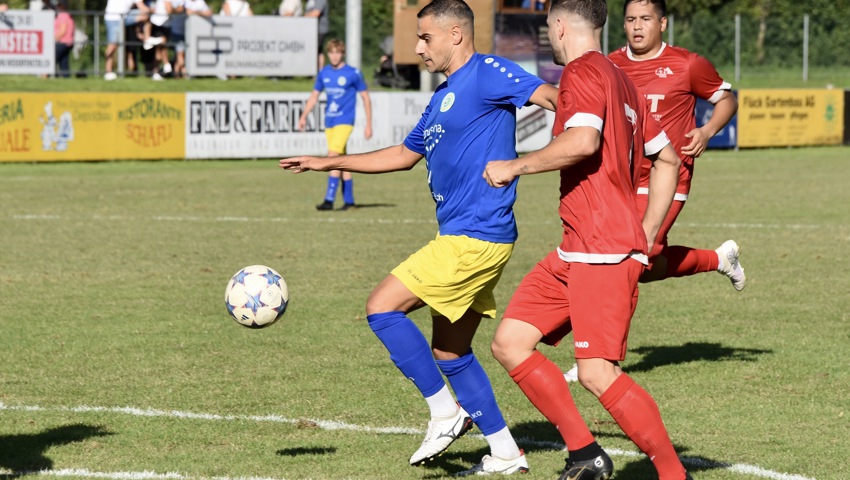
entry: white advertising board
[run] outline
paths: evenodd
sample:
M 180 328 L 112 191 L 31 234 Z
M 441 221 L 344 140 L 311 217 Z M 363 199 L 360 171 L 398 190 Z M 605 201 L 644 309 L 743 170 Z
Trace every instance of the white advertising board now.
M 11 10 L 4 12 L 0 12 L 0 74 L 53 74 L 55 69 L 54 14 L 52 10 L 46 11 Z
M 326 155 L 327 145 L 324 133 L 324 95 L 309 116 L 305 131 L 298 131 L 298 123 L 310 93 L 283 92 L 279 93 L 250 93 L 224 92 L 196 93 L 188 92 L 186 96 L 186 158 L 280 158 L 301 155 Z M 418 121 L 430 98 L 428 93 L 375 92 L 370 94 L 373 111 L 373 137 L 367 141 L 364 137 L 365 114 L 361 100 L 358 100 L 355 126 L 348 143 L 348 153 L 360 153 L 402 143 L 405 137 Z
M 246 76 L 314 76 L 317 72 L 318 41 L 317 24 L 316 18 L 267 16 L 235 17 L 214 16 L 207 18 L 194 15 L 186 19 L 186 69 L 190 76 L 212 76 L 223 75 Z
M 517 152 L 524 153 L 540 149 L 547 145 L 552 140 L 552 129 L 555 117 L 555 113 L 541 108 L 535 105 L 531 105 L 517 110 L 517 132 L 516 136 L 517 144 Z

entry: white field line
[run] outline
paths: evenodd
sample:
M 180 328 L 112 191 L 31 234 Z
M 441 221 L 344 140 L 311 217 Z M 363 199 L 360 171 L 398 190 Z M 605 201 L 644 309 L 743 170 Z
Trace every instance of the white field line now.
M 13 471 L 4 469 L 0 469 L 0 476 L 5 475 L 16 476 L 29 475 L 33 475 L 45 477 L 72 477 L 95 478 L 121 480 L 188 480 L 192 479 L 197 480 L 285 480 L 285 479 L 265 477 L 213 477 L 191 476 L 173 472 L 159 473 L 151 471 L 131 472 L 118 471 L 116 472 L 101 472 L 91 471 L 87 469 L 63 469 L 31 471 Z
M 424 219 L 405 218 L 399 219 L 347 217 L 328 216 L 321 218 L 260 217 L 234 216 L 204 216 L 182 215 L 154 215 L 147 217 L 137 217 L 118 215 L 65 216 L 48 214 L 14 214 L 10 216 L 12 220 L 47 220 L 78 219 L 97 221 L 129 221 L 148 220 L 170 222 L 179 222 L 191 223 L 195 222 L 210 223 L 279 223 L 300 222 L 323 223 L 354 223 L 377 224 L 436 224 L 436 220 L 432 218 Z M 746 223 L 707 223 L 679 222 L 675 226 L 694 228 L 748 229 L 765 230 L 812 230 L 842 227 L 843 225 L 796 224 Z M 543 224 L 559 224 L 558 220 L 554 218 L 550 221 L 533 222 Z M 520 225 L 533 223 L 519 220 Z
M 81 406 L 69 407 L 59 406 L 49 407 L 26 405 L 8 405 L 0 402 L 0 411 L 26 411 L 30 412 L 51 411 L 82 413 L 115 413 L 136 416 L 174 418 L 196 420 L 268 422 L 294 424 L 306 421 L 311 422 L 322 429 L 331 431 L 342 430 L 380 434 L 399 434 L 422 435 L 426 432 L 419 429 L 398 427 L 374 427 L 350 424 L 342 422 L 310 419 L 292 419 L 276 415 L 224 415 L 173 410 L 144 409 L 132 407 L 117 407 Z M 815 480 L 814 478 L 791 474 L 776 472 L 752 465 L 715 462 L 693 457 L 681 457 L 682 463 L 687 467 L 698 467 L 702 469 L 722 469 L 732 472 L 766 478 L 772 480 Z M 145 472 L 90 472 L 86 470 L 50 470 L 34 472 L 14 472 L 51 476 L 76 476 L 80 477 L 137 480 L 151 479 L 156 480 L 200 478 L 171 472 L 165 473 Z M 528 438 L 517 438 L 517 442 L 522 445 L 532 445 L 553 450 L 564 450 L 565 446 L 561 443 L 540 441 Z M 636 457 L 645 455 L 642 452 L 605 448 L 610 455 L 624 457 Z M 202 477 L 206 480 L 283 480 L 254 477 L 218 477 L 210 478 Z M 483 435 L 478 434 L 471 437 L 483 439 Z M 0 469 L 0 475 L 11 473 Z

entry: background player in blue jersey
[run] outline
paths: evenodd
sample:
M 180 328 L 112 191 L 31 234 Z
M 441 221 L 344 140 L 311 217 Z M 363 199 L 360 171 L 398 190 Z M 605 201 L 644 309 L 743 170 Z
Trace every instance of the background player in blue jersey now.
M 372 137 L 372 113 L 371 102 L 363 75 L 359 70 L 344 63 L 345 45 L 341 40 L 332 39 L 327 42 L 328 65 L 321 69 L 316 78 L 313 91 L 308 99 L 299 121 L 299 129 L 303 131 L 306 127 L 307 118 L 318 100 L 320 92 L 325 90 L 327 98 L 325 114 L 325 132 L 328 144 L 328 157 L 345 154 L 347 141 L 353 129 L 355 118 L 357 92 L 361 96 L 366 116 L 366 123 L 364 135 L 367 140 Z M 337 191 L 342 180 L 342 190 L 344 203 L 341 209 L 345 210 L 355 207 L 353 188 L 353 178 L 351 173 L 338 170 L 330 170 L 324 202 L 316 206 L 318 210 L 332 210 Z
M 490 188 L 481 174 L 489 158 L 516 158 L 516 109 L 530 103 L 555 110 L 557 90 L 504 58 L 476 53 L 473 42 L 473 12 L 463 0 L 434 0 L 418 13 L 417 51 L 430 73 L 443 72 L 448 78 L 436 90 L 420 120 L 402 144 L 367 153 L 332 157 L 299 157 L 280 160 L 280 167 L 298 173 L 310 170 L 325 171 L 335 169 L 368 173 L 408 170 L 425 157 L 428 183 L 436 208 L 439 231 L 435 239 L 400 264 L 373 290 L 366 304 L 368 324 L 390 352 L 390 359 L 418 388 L 430 409 L 431 418 L 423 444 L 409 459 L 414 466 L 434 459 L 475 423 L 488 441 L 492 453 L 464 474 L 528 472 L 528 463 L 509 431 L 498 406 L 489 379 L 470 348 L 472 340 L 483 316 L 495 318 L 496 308 L 493 290 L 512 252 L 517 233 L 513 207 L 516 197 L 516 181 L 503 188 Z M 433 321 L 431 344 L 406 314 L 426 305 L 430 307 Z M 456 402 L 441 375 L 446 376 L 457 398 Z

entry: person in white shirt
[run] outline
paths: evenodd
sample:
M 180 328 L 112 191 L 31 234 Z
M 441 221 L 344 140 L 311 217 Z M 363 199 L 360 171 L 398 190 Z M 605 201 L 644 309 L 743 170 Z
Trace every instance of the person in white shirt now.
M 185 15 L 176 15 L 172 17 L 172 35 L 171 40 L 175 50 L 175 56 L 174 75 L 177 79 L 186 77 L 185 66 L 185 51 L 186 47 L 185 38 L 185 23 L 189 15 L 197 15 L 205 17 L 213 16 L 210 8 L 204 0 L 185 0 L 183 7 L 185 11 Z
M 278 10 L 279 16 L 290 17 L 299 16 L 303 15 L 303 8 L 301 0 L 282 0 Z
M 225 0 L 222 6 L 220 14 L 226 16 L 238 17 L 253 16 L 253 12 L 249 3 L 245 0 Z
M 170 74 L 173 70 L 168 55 L 168 48 L 166 44 L 171 33 L 170 14 L 183 13 L 183 0 L 157 0 L 154 6 L 153 13 L 150 18 L 152 26 L 151 35 L 144 41 L 144 49 L 148 50 L 155 47 L 155 63 L 151 79 L 158 81 L 163 79 L 161 72 L 165 74 Z
M 134 18 L 134 22 L 143 22 L 147 21 L 150 10 L 145 4 L 143 0 L 108 0 L 105 10 L 104 18 L 106 27 L 107 45 L 105 53 L 105 70 L 104 79 L 108 81 L 115 80 L 118 76 L 113 70 L 115 53 L 118 47 L 120 33 L 124 29 L 125 24 L 128 19 L 127 15 L 135 5 L 139 13 Z

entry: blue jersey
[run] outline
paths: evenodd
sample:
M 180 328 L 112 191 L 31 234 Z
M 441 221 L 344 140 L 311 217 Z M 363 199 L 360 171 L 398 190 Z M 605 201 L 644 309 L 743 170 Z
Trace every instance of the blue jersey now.
M 362 73 L 357 69 L 346 64 L 337 69 L 326 65 L 317 75 L 314 85 L 314 90 L 326 92 L 327 98 L 325 121 L 325 127 L 329 128 L 339 125 L 354 125 L 357 93 L 368 89 Z
M 512 208 L 516 198 L 516 179 L 508 186 L 500 188 L 490 187 L 482 176 L 487 162 L 493 160 L 507 160 L 516 158 L 516 109 L 525 105 L 535 90 L 545 83 L 511 61 L 495 56 L 475 53 L 466 64 L 455 72 L 437 88 L 419 122 L 404 141 L 404 145 L 411 150 L 425 156 L 429 187 L 436 204 L 436 215 L 441 235 L 464 235 L 481 240 L 499 243 L 513 243 L 517 237 L 516 223 Z

